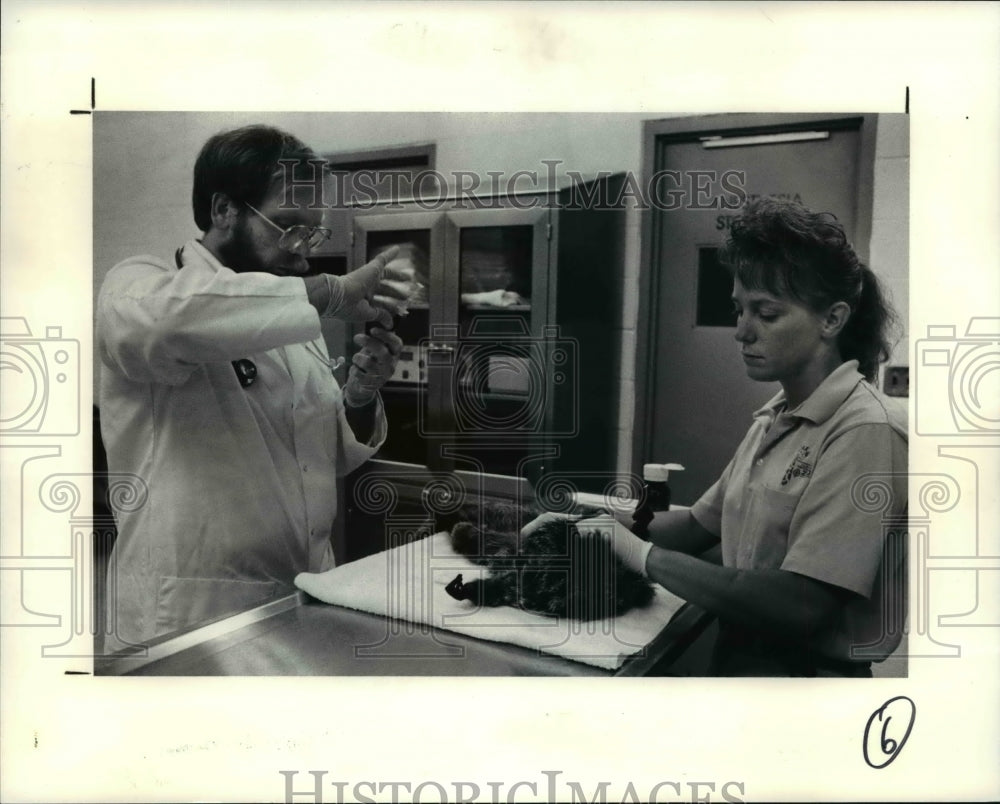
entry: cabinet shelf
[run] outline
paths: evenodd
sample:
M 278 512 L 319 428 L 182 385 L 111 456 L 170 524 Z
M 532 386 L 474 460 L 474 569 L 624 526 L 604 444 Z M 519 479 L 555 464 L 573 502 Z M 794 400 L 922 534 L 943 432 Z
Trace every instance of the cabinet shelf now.
M 470 395 L 475 392 L 476 397 L 483 401 L 496 401 L 522 403 L 530 398 L 530 392 L 520 392 L 480 390 L 476 393 L 476 386 L 471 383 L 460 381 L 457 386 L 464 394 Z
M 414 382 L 402 382 L 390 380 L 384 384 L 381 390 L 384 393 L 389 393 L 401 395 L 417 395 L 421 389 L 426 388 L 426 380 Z
M 530 304 L 516 304 L 504 306 L 497 306 L 477 303 L 471 304 L 463 302 L 461 306 L 463 310 L 478 312 L 489 312 L 493 313 L 516 312 L 530 312 L 532 308 Z

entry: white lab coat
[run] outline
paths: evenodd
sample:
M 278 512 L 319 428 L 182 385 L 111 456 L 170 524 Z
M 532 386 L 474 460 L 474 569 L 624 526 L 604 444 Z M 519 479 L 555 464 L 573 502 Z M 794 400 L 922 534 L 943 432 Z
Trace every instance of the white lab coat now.
M 330 530 L 336 511 L 336 478 L 370 459 L 386 436 L 385 418 L 379 401 L 376 429 L 368 446 L 358 443 L 346 420 L 341 392 L 327 363 L 318 314 L 308 302 L 302 279 L 257 273 L 238 274 L 220 264 L 199 242 L 191 241 L 181 252 L 182 269 L 147 255 L 115 265 L 104 281 L 97 305 L 97 340 L 102 368 L 100 400 L 102 432 L 111 472 L 134 474 L 149 490 L 144 504 L 118 511 L 118 537 L 109 566 L 109 624 L 117 636 L 110 645 L 134 644 L 293 592 L 292 580 L 299 571 L 321 572 L 334 566 Z M 239 382 L 231 361 L 246 358 L 256 364 L 257 379 L 246 389 Z

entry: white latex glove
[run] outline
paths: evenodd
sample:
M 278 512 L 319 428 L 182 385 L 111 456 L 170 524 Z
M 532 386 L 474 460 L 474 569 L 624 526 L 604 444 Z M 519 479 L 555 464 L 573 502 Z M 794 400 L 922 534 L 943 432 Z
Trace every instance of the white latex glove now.
M 373 327 L 370 334 L 360 333 L 354 336 L 354 342 L 361 350 L 354 355 L 348 378 L 343 390 L 345 403 L 351 407 L 362 407 L 373 401 L 377 392 L 393 374 L 403 346 L 402 340 L 392 332 L 378 327 Z
M 554 521 L 559 522 L 576 522 L 579 517 L 563 513 L 550 512 L 546 512 L 541 514 L 532 520 L 523 527 L 520 532 L 521 537 L 525 537 L 544 524 Z
M 375 321 L 387 328 L 392 328 L 392 315 L 406 315 L 408 304 L 417 288 L 413 269 L 404 267 L 399 263 L 389 266 L 398 253 L 398 247 L 393 246 L 377 256 L 365 265 L 341 277 L 324 274 L 329 287 L 330 299 L 322 317 L 332 317 L 351 322 Z
M 577 525 L 578 530 L 595 531 L 599 532 L 607 539 L 615 553 L 626 566 L 647 578 L 646 563 L 650 551 L 653 547 L 652 543 L 639 538 L 609 515 L 604 515 L 579 521 Z

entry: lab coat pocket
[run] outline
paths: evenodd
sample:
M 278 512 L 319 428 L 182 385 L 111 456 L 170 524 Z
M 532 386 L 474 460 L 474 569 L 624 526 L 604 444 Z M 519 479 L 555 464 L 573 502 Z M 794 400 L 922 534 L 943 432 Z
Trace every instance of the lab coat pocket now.
M 760 487 L 754 491 L 751 513 L 752 535 L 750 542 L 743 547 L 748 561 L 744 566 L 755 569 L 773 569 L 781 566 L 787 551 L 790 525 L 800 496 L 789 494 L 766 487 Z
M 208 578 L 185 578 L 162 575 L 157 596 L 156 631 L 157 636 L 204 623 L 254 607 L 268 601 L 276 594 L 276 583 Z

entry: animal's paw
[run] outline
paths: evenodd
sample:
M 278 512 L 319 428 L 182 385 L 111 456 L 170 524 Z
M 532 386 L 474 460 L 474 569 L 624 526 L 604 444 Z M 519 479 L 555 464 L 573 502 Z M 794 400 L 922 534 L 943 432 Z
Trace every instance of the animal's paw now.
M 445 591 L 452 597 L 457 600 L 463 600 L 468 599 L 468 594 L 464 584 L 462 574 L 460 573 L 445 587 Z

